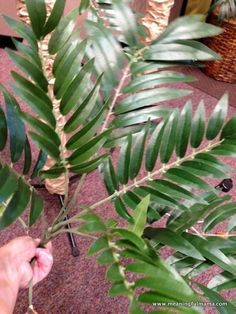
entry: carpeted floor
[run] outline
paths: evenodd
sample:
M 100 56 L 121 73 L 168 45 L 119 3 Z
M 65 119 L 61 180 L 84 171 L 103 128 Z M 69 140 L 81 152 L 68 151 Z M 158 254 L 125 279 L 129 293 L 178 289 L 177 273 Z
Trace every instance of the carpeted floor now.
M 39 314 L 101 314 L 126 314 L 128 311 L 127 301 L 123 298 L 116 298 L 112 299 L 107 296 L 107 291 L 110 285 L 104 280 L 105 268 L 97 265 L 95 258 L 90 258 L 86 256 L 86 251 L 91 241 L 77 237 L 77 242 L 81 252 L 80 256 L 76 258 L 72 257 L 66 235 L 58 237 L 53 243 L 54 251 L 54 263 L 53 268 L 49 276 L 34 288 L 34 305 Z M 81 197 L 77 203 L 90 204 L 106 196 L 106 193 L 98 173 L 94 172 L 88 176 L 81 192 Z M 195 107 L 202 98 L 207 105 L 208 112 L 210 112 L 216 104 L 219 93 L 205 93 L 196 87 L 185 84 L 178 84 L 177 86 L 183 88 L 187 88 L 192 90 L 191 98 Z M 14 67 L 8 58 L 4 50 L 0 48 L 0 82 L 8 86 L 11 80 L 9 73 Z M 57 213 L 59 204 L 57 197 L 49 194 L 43 190 L 41 192 L 45 198 L 46 202 L 46 215 L 48 219 L 52 218 Z M 0 233 L 0 246 L 15 237 L 24 234 L 19 224 L 17 223 L 6 230 Z M 26 290 L 20 292 L 14 314 L 22 314 L 26 312 L 28 302 Z M 97 211 L 104 217 L 116 217 L 116 213 L 110 204 L 106 204 Z M 205 273 L 200 279 L 202 283 L 207 283 L 213 275 L 215 270 L 214 269 L 209 272 Z M 31 235 L 36 237 L 40 235 L 39 223 L 33 229 Z M 185 99 L 171 102 L 171 106 L 182 107 Z M 225 293 L 225 298 L 236 297 L 236 293 Z M 206 313 L 216 313 L 213 309 L 207 308 Z M 199 78 L 207 83 L 207 78 L 203 75 Z M 234 114 L 235 110 L 232 106 L 230 109 L 230 115 Z M 231 193 L 236 197 L 236 188 L 234 188 Z M 235 180 L 235 173 L 231 176 Z M 234 167 L 234 162 L 231 162 L 231 166 Z
M 196 81 L 191 83 L 191 86 L 202 91 L 207 94 L 212 96 L 218 99 L 226 92 L 230 93 L 229 94 L 229 101 L 230 105 L 236 107 L 236 83 L 232 84 L 227 83 L 219 81 L 207 76 L 198 68 L 189 67 L 185 67 L 183 72 L 188 75 L 192 75 L 198 79 Z

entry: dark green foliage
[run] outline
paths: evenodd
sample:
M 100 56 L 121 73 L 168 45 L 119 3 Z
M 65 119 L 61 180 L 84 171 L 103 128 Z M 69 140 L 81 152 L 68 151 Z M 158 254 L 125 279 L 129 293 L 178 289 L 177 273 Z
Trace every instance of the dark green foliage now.
M 61 233 L 69 231 L 95 239 L 89 250 L 89 255 L 97 254 L 97 262 L 107 267 L 106 278 L 112 282 L 109 292 L 110 297 L 125 295 L 130 301 L 129 313 L 143 313 L 142 304 L 152 304 L 158 302 L 199 302 L 199 290 L 188 281 L 214 265 L 218 265 L 223 272 L 215 276 L 207 287 L 199 286 L 204 295 L 214 302 L 225 301 L 217 292 L 235 287 L 236 265 L 235 259 L 236 237 L 225 238 L 209 235 L 222 222 L 229 219 L 228 232 L 235 231 L 235 203 L 229 195 L 224 195 L 213 187 L 208 178 L 229 178 L 233 170 L 220 160 L 220 156 L 236 157 L 236 118 L 227 119 L 228 95 L 224 94 L 207 120 L 205 114 L 205 106 L 202 100 L 194 113 L 190 99 L 181 109 L 172 109 L 165 101 L 184 97 L 190 94 L 190 90 L 181 90 L 172 85 L 178 82 L 192 82 L 194 78 L 173 70 L 171 67 L 219 58 L 217 54 L 202 44 L 198 39 L 219 34 L 221 29 L 203 22 L 201 16 L 186 16 L 176 20 L 154 41 L 148 46 L 144 46 L 141 39 L 143 33 L 137 22 L 137 17 L 130 7 L 128 1 L 108 0 L 81 1 L 79 6 L 63 17 L 65 0 L 57 0 L 51 13 L 46 15 L 44 0 L 26 0 L 31 27 L 5 17 L 8 23 L 24 40 L 23 44 L 15 41 L 18 52 L 8 51 L 9 55 L 22 73 L 12 72 L 14 93 L 29 106 L 30 112 L 23 112 L 15 98 L 0 84 L 5 104 L 0 110 L 0 151 L 4 150 L 9 138 L 11 163 L 10 167 L 0 160 L 0 229 L 5 228 L 18 219 L 25 210 L 29 209 L 28 226 L 32 226 L 38 220 L 43 208 L 43 200 L 29 183 L 28 177 L 51 180 L 63 176 L 67 179 L 72 172 L 82 176 L 72 197 L 65 196 L 64 210 L 78 209 L 77 214 L 69 219 L 74 228 L 66 229 L 63 210 L 41 237 L 43 244 Z M 97 169 L 100 171 L 109 195 L 88 208 L 77 201 L 86 174 Z M 119 217 L 125 220 L 126 227 L 113 220 L 103 221 L 93 210 L 111 200 Z M 171 305 L 159 312 L 153 307 L 152 313 L 201 313 L 201 308 Z M 46 35 L 50 36 L 47 56 L 53 59 L 52 69 L 53 81 L 46 73 L 42 45 Z M 87 13 L 86 24 L 87 38 L 83 39 L 76 25 L 78 16 L 83 10 Z M 163 246 L 174 249 L 166 262 L 160 258 L 160 250 Z M 168 217 L 165 228 L 150 227 L 146 224 Z M 235 313 L 233 302 L 217 310 L 221 313 Z M 23 159 L 22 175 L 15 173 L 15 163 Z M 33 165 L 32 146 L 38 149 L 37 161 Z M 193 228 L 201 218 L 204 222 L 197 230 Z M 44 167 L 48 157 L 51 157 L 51 167 Z M 117 148 L 114 155 L 106 148 Z M 65 180 L 65 192 L 70 188 Z M 58 115 L 66 122 L 59 121 Z
M 0 202 L 1 202 L 0 217 L 0 230 L 8 226 L 16 220 L 22 213 L 30 202 L 31 205 L 30 214 L 30 220 L 29 224 L 32 225 L 36 220 L 40 214 L 43 208 L 43 201 L 35 191 L 26 183 L 22 177 L 18 177 L 12 169 L 10 169 L 7 165 L 1 164 L 0 177 L 1 181 L 0 192 L 1 197 Z
M 8 122 L 4 125 L 5 129 L 3 132 L 3 139 L 6 138 L 7 127 L 9 131 L 10 142 L 10 146 L 11 160 L 13 163 L 18 161 L 19 160 L 24 149 L 25 143 L 25 127 L 19 116 L 20 108 L 15 98 L 4 89 L 3 92 L 5 102 L 6 106 L 6 120 Z

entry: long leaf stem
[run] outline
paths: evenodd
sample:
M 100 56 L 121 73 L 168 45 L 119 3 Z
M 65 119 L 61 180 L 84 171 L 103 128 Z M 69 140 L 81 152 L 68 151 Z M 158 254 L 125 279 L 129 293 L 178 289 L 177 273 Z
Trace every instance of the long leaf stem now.
M 67 233 L 69 232 L 72 233 L 85 237 L 90 238 L 97 241 L 98 237 L 88 234 L 82 233 L 77 231 L 78 228 L 71 228 L 69 229 L 61 229 L 51 233 L 50 236 L 50 240 L 48 241 L 52 240 L 52 239 L 60 234 Z
M 129 72 L 132 62 L 129 62 L 125 68 L 124 70 L 118 86 L 116 89 L 112 102 L 109 109 L 108 113 L 101 129 L 101 133 L 102 132 L 106 129 L 109 122 L 110 117 L 113 113 L 113 110 L 116 103 L 117 99 L 120 95 L 120 93 L 122 89 Z
M 119 196 L 134 188 L 139 186 L 140 184 L 145 183 L 150 180 L 154 180 L 157 176 L 164 173 L 168 170 L 174 167 L 179 166 L 179 164 L 185 161 L 192 160 L 196 154 L 203 153 L 204 153 L 212 149 L 220 144 L 224 140 L 222 140 L 212 144 L 212 143 L 200 150 L 199 151 L 195 151 L 191 154 L 175 161 L 168 165 L 164 164 L 161 168 L 153 172 L 146 174 L 148 175 L 139 180 L 135 180 L 135 182 L 129 185 L 125 186 L 121 190 L 117 191 L 108 197 L 97 202 L 90 206 L 91 210 L 111 200 L 115 197 Z
M 105 119 L 101 128 L 101 133 L 107 128 L 109 121 L 111 115 L 112 115 L 114 107 L 116 103 L 124 84 L 130 69 L 131 63 L 132 62 L 128 63 L 124 69 L 123 73 L 118 86 L 114 94 L 106 119 Z M 72 199 L 69 201 L 70 202 L 63 207 L 55 221 L 55 223 L 64 218 L 75 204 L 75 203 L 87 176 L 87 174 L 83 174 L 73 194 Z
M 83 184 L 86 178 L 86 174 L 83 174 L 81 178 L 80 179 L 75 191 L 74 192 L 71 201 L 67 202 L 68 203 L 64 202 L 63 206 L 60 211 L 58 215 L 54 221 L 53 225 L 55 225 L 60 219 L 60 221 L 64 219 L 70 210 L 71 210 L 75 203 L 78 195 L 81 190 Z M 67 219 L 66 224 L 69 222 Z

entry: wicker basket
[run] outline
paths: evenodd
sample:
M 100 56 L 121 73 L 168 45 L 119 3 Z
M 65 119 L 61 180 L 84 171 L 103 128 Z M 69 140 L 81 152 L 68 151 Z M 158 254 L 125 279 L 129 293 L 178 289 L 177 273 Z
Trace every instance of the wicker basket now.
M 226 20 L 220 25 L 224 29 L 223 33 L 215 37 L 207 39 L 203 42 L 210 48 L 221 55 L 221 60 L 206 62 L 205 67 L 201 69 L 203 72 L 214 79 L 230 83 L 236 82 L 236 21 L 231 19 L 232 20 Z M 219 24 L 217 18 L 217 14 L 213 13 L 209 18 L 208 22 L 215 25 L 219 26 Z

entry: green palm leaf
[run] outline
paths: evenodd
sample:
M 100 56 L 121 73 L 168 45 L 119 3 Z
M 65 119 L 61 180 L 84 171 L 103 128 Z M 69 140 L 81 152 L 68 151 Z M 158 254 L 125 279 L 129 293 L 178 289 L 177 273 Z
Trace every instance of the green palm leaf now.
M 30 20 L 32 28 L 37 38 L 39 39 L 41 38 L 43 34 L 43 30 L 46 19 L 47 16 L 45 15 L 47 14 L 46 9 L 46 5 L 44 0 L 27 0 L 25 1 Z
M 53 32 L 49 42 L 49 52 L 50 54 L 54 54 L 58 52 L 65 44 L 70 37 L 75 26 L 76 22 L 76 18 L 78 17 L 78 12 L 79 14 L 78 8 L 73 9 L 69 14 L 62 18 L 57 26 Z
M 26 183 L 22 177 L 18 177 L 15 172 L 6 165 L 1 164 L 0 174 L 1 182 L 5 182 L 0 186 L 0 200 L 1 206 L 0 225 L 0 229 L 6 228 L 18 218 L 23 212 L 27 207 L 30 202 L 31 206 L 30 215 L 30 226 L 34 223 L 42 211 L 43 205 L 42 199 L 37 195 L 34 189 L 30 188 L 30 186 Z

